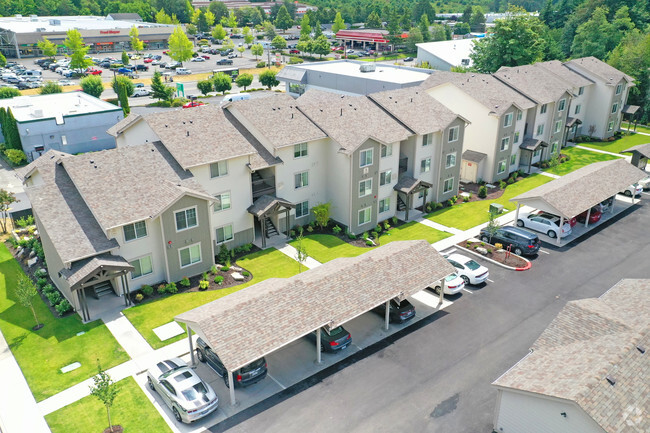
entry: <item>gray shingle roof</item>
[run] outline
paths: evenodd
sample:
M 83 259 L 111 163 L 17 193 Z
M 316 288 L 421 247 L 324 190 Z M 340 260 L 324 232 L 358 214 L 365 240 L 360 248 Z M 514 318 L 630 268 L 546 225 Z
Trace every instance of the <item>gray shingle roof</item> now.
M 479 163 L 486 158 L 487 158 L 487 154 L 484 153 L 471 150 L 465 150 L 462 155 L 462 159 L 468 161 L 472 162 Z
M 398 89 L 381 92 L 368 95 L 369 98 L 374 101 L 405 125 L 414 133 L 422 135 L 443 130 L 459 117 L 459 116 L 450 110 L 418 87 L 410 87 L 408 88 Z
M 650 158 L 650 143 L 645 143 L 647 144 L 642 144 L 636 145 L 628 149 L 623 151 L 622 153 L 629 153 L 636 152 L 640 153 L 643 157 Z
M 498 79 L 509 86 L 518 91 L 539 104 L 543 104 L 557 101 L 567 92 L 571 93 L 571 84 L 544 68 L 533 65 L 525 65 L 516 67 L 503 67 L 493 74 Z
M 413 241 L 396 241 L 354 258 L 339 258 L 287 279 L 269 279 L 177 316 L 176 321 L 190 324 L 193 330 L 213 348 L 229 371 L 235 370 L 289 343 L 322 326 L 336 327 L 383 302 L 395 297 L 412 295 L 453 272 L 455 268 L 424 240 Z
M 225 109 L 232 110 L 233 114 L 239 113 L 248 123 L 254 127 L 256 132 L 270 142 L 273 147 L 280 148 L 319 139 L 326 138 L 326 135 L 301 112 L 297 109 L 295 100 L 286 93 L 274 94 L 267 97 L 233 102 Z
M 281 158 L 273 156 L 269 150 L 248 130 L 244 127 L 234 115 L 229 110 L 224 110 L 224 115 L 239 133 L 249 142 L 256 152 L 249 157 L 249 169 L 253 171 L 273 166 L 283 162 Z
M 47 180 L 53 180 L 55 163 L 63 157 L 70 156 L 70 154 L 50 149 L 38 158 L 26 166 L 16 169 L 15 172 L 16 177 L 22 181 L 29 177 L 34 171 L 38 171 L 43 178 Z
M 580 74 L 570 69 L 564 64 L 557 60 L 542 62 L 534 64 L 534 66 L 542 68 L 554 74 L 574 87 L 577 88 L 593 84 L 593 81 L 592 81 Z
M 394 119 L 365 96 L 350 96 L 310 89 L 296 101 L 299 109 L 325 132 L 330 137 L 340 145 L 343 153 L 352 153 L 370 138 L 382 143 L 391 143 L 403 140 L 409 137 L 411 133 Z
M 567 218 L 571 218 L 623 190 L 628 186 L 647 176 L 645 172 L 633 166 L 624 159 L 619 159 L 594 163 L 512 198 L 510 201 L 525 204 L 541 200 L 554 209 L 552 212 Z
M 650 341 L 650 280 L 622 280 L 599 299 L 586 299 L 569 302 L 533 345 L 531 353 L 493 383 L 499 387 L 514 389 L 574 401 L 608 433 L 637 433 L 650 431 L 650 417 L 648 411 L 650 400 Z M 616 379 L 615 385 L 611 385 L 606 379 L 608 375 Z M 636 345 L 646 347 L 645 355 L 637 349 Z
M 526 139 L 525 137 L 519 147 L 521 149 L 533 151 L 537 149 L 537 148 L 541 146 L 545 147 L 549 146 L 543 140 L 531 138 L 532 137 L 527 137 Z
M 492 76 L 487 74 L 463 73 L 458 73 L 442 71 L 436 71 L 420 85 L 423 89 L 428 89 L 449 83 L 454 85 L 478 101 L 499 116 L 503 115 L 513 104 L 521 109 L 526 109 L 534 107 L 535 103 L 503 83 Z
M 286 208 L 295 208 L 295 205 L 291 202 L 285 199 L 276 197 L 269 195 L 263 195 L 258 198 L 255 201 L 247 210 L 250 213 L 258 217 L 262 216 L 267 212 L 273 207 L 278 206 L 282 206 Z
M 427 188 L 431 188 L 432 184 L 409 176 L 403 175 L 396 184 L 393 189 L 397 191 L 402 192 L 407 194 L 412 192 L 415 189 L 421 186 Z
M 602 61 L 594 57 L 587 57 L 583 58 L 575 59 L 566 63 L 567 67 L 578 66 L 596 75 L 604 82 L 608 85 L 616 85 L 623 79 L 629 82 L 633 82 L 634 78 L 624 73 Z
M 114 268 L 120 268 L 129 271 L 135 269 L 122 257 L 106 253 L 79 261 L 73 264 L 70 269 L 64 269 L 60 271 L 63 276 L 67 281 L 71 288 L 88 276 L 100 269 L 105 267 Z
M 164 145 L 184 169 L 246 155 L 251 155 L 256 152 L 253 147 L 224 116 L 223 109 L 215 105 L 204 105 L 188 109 L 182 109 L 157 113 L 143 117 Z
M 141 114 L 134 113 L 130 113 L 128 116 L 121 120 L 106 131 L 110 136 L 116 137 L 122 133 L 125 130 L 142 118 Z

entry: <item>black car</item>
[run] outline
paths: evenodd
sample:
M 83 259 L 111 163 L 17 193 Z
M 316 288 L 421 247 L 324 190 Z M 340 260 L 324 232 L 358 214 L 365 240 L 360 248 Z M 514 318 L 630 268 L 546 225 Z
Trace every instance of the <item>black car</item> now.
M 517 255 L 535 255 L 539 250 L 541 245 L 538 236 L 534 233 L 528 230 L 518 227 L 504 226 L 498 228 L 495 234 L 491 236 L 485 228 L 480 231 L 480 239 L 484 242 L 494 244 L 498 243 L 502 244 L 504 249 L 510 247 L 512 252 Z
M 235 383 L 235 388 L 248 386 L 258 382 L 265 378 L 268 373 L 266 359 L 263 357 L 233 372 L 233 376 Z M 227 370 L 215 352 L 200 338 L 197 341 L 197 347 L 196 351 L 198 359 L 202 362 L 207 363 L 218 375 L 222 377 L 227 387 L 229 387 Z
M 149 66 L 145 64 L 138 64 L 135 66 L 135 70 L 138 71 L 147 71 L 149 70 Z
M 337 327 L 328 332 L 321 328 L 321 350 L 325 352 L 329 352 L 333 353 L 345 349 L 351 342 L 351 334 L 341 326 Z M 316 331 L 308 334 L 308 338 L 315 342 L 316 340 Z
M 233 60 L 229 59 L 221 59 L 216 62 L 217 65 L 231 65 L 233 64 Z
M 403 323 L 415 317 L 415 309 L 413 305 L 407 300 L 402 300 L 400 304 L 396 300 L 392 299 L 390 302 L 389 313 L 389 321 L 392 323 Z M 385 314 L 386 304 L 383 303 L 371 310 L 385 318 Z

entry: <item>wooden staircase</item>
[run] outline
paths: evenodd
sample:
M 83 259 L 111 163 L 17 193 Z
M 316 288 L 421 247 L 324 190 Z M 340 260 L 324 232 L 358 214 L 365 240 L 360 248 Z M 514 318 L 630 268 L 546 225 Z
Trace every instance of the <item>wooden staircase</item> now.
M 93 286 L 93 296 L 97 299 L 110 294 L 114 294 L 114 291 L 110 282 L 111 281 L 104 281 Z
M 276 228 L 270 218 L 265 218 L 264 220 L 266 237 L 269 238 L 272 236 L 278 235 L 279 234 Z
M 406 204 L 402 199 L 400 195 L 398 195 L 397 198 L 397 211 L 405 211 L 407 208 Z

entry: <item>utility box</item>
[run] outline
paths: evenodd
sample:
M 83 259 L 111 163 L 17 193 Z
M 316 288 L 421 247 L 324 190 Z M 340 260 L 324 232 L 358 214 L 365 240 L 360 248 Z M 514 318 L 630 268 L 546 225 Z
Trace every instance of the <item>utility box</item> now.
M 492 215 L 498 215 L 502 213 L 503 211 L 503 205 L 496 203 L 491 203 L 490 206 L 489 210 Z

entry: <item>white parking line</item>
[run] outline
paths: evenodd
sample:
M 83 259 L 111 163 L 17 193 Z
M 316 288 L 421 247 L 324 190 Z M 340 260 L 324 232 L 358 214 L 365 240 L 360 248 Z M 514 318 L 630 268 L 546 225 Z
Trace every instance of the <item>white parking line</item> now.
M 473 293 L 473 292 L 467 289 L 463 288 L 462 290 L 468 293 Z
M 494 283 L 494 281 L 489 279 L 487 279 L 488 282 L 493 283 Z
M 361 348 L 357 345 L 353 343 L 351 345 L 355 347 L 360 351 L 363 349 Z
M 267 376 L 270 378 L 276 383 L 283 389 L 286 389 L 286 387 L 279 382 L 279 381 L 274 378 L 269 374 L 267 372 Z
M 452 248 L 441 252 L 441 254 L 449 255 L 457 251 L 457 249 L 456 248 Z
M 648 192 L 642 192 L 643 195 L 647 195 L 650 196 L 650 193 Z
M 550 255 L 550 253 L 544 250 L 540 249 L 538 251 L 545 254 Z

